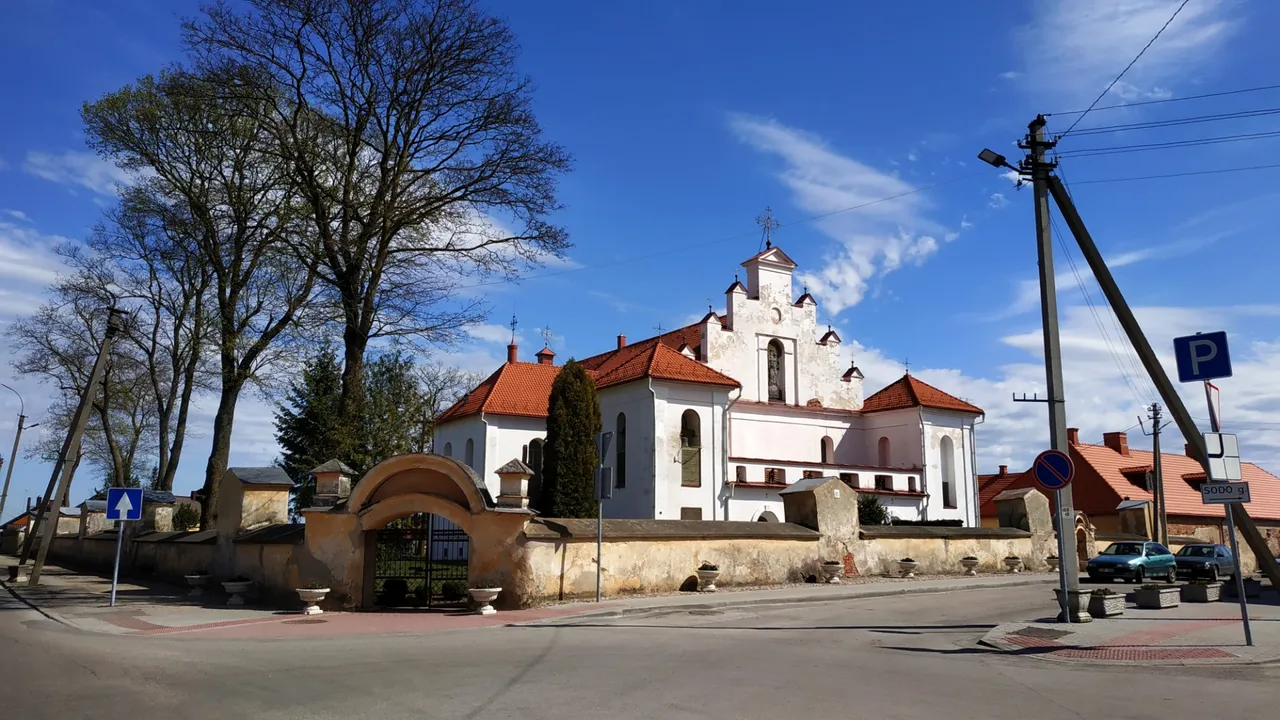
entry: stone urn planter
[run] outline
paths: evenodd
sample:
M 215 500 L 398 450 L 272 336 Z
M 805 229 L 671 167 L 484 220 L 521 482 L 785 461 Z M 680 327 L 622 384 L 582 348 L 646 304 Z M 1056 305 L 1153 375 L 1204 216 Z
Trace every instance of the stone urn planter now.
M 1193 581 L 1181 587 L 1181 601 L 1192 603 L 1203 603 L 1214 602 L 1220 599 L 1223 582 Z
M 244 594 L 248 592 L 252 586 L 253 580 L 239 576 L 222 583 L 223 588 L 229 595 L 226 604 L 230 606 L 241 606 L 245 604 Z
M 1180 604 L 1181 593 L 1179 587 L 1174 585 L 1148 584 L 1137 588 L 1134 592 L 1135 603 L 1139 608 L 1148 609 L 1164 609 L 1176 607 Z
M 1087 609 L 1091 617 L 1115 617 L 1123 614 L 1125 607 L 1125 596 L 1104 588 L 1090 592 Z
M 1060 565 L 1060 559 L 1056 556 L 1046 556 L 1046 562 L 1048 566 L 1050 572 L 1058 572 Z
M 718 566 L 707 562 L 703 562 L 696 572 L 700 582 L 700 592 L 716 592 L 717 589 L 715 583 L 720 573 Z
M 1243 581 L 1246 598 L 1258 598 L 1262 590 L 1262 585 L 1261 581 L 1253 578 L 1244 578 Z M 1236 583 L 1234 579 L 1223 584 L 1222 592 L 1222 596 L 1227 598 L 1236 599 L 1239 597 Z
M 915 572 L 918 567 L 918 563 L 910 558 L 904 558 L 898 561 L 898 566 L 901 576 L 905 578 L 911 578 L 915 577 Z
M 980 560 L 976 557 L 972 556 L 968 556 L 961 559 L 960 563 L 964 570 L 964 575 L 967 576 L 972 577 L 977 575 L 976 570 L 980 563 Z
M 205 591 L 204 589 L 209 576 L 204 572 L 187 575 L 183 575 L 190 589 L 188 595 L 190 597 L 199 597 L 204 595 Z
M 305 588 L 297 588 L 296 591 L 304 605 L 303 615 L 313 615 L 322 614 L 323 610 L 319 607 L 319 603 L 325 598 L 330 589 L 326 587 L 309 587 Z
M 1087 591 L 1074 590 L 1067 593 L 1067 611 L 1070 615 L 1070 623 L 1086 623 L 1092 621 L 1092 615 L 1089 611 L 1088 606 L 1091 594 Z M 1055 589 L 1055 601 L 1061 608 L 1061 589 Z M 1065 622 L 1059 610 L 1058 621 Z
M 1004 558 L 1003 562 L 1007 570 L 1007 572 L 1011 574 L 1020 572 L 1023 564 L 1021 559 L 1016 556 L 1009 556 Z
M 497 613 L 496 609 L 492 607 L 491 603 L 496 599 L 501 592 L 502 588 L 471 588 L 469 592 L 475 603 L 476 607 L 473 611 L 474 614 L 481 615 L 489 615 Z
M 838 561 L 828 561 L 821 564 L 822 572 L 826 583 L 831 584 L 840 584 L 844 568 L 843 563 Z

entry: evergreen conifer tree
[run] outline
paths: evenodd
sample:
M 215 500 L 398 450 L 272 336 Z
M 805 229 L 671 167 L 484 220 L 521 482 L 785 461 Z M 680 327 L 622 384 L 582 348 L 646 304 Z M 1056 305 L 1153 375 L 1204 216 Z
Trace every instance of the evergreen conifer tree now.
M 546 441 L 543 460 L 540 511 L 547 516 L 561 518 L 587 518 L 596 516 L 593 482 L 598 461 L 594 438 L 601 431 L 602 423 L 594 381 L 577 362 L 570 360 L 563 368 L 553 384 L 549 399 Z
M 311 506 L 315 490 L 315 479 L 308 472 L 329 459 L 337 458 L 351 465 L 353 459 L 342 457 L 345 449 L 352 447 L 354 438 L 346 437 L 340 422 L 339 410 L 342 370 L 333 347 L 325 347 L 306 363 L 301 376 L 291 387 L 286 405 L 279 406 L 275 415 L 276 438 L 283 452 L 277 463 L 296 483 L 291 499 L 291 509 L 295 516 L 299 509 Z

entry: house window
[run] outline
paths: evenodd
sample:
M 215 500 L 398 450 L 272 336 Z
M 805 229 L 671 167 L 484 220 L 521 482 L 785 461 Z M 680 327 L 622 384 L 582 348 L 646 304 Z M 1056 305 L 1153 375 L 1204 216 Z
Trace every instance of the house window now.
M 735 466 L 735 478 L 736 482 L 741 483 L 747 482 L 747 470 L 745 466 L 738 465 L 740 466 Z
M 914 476 L 908 476 L 908 491 L 913 492 L 918 492 L 917 483 L 917 478 Z
M 822 477 L 822 472 L 819 470 L 804 470 L 801 476 L 805 479 L 818 478 Z
M 689 409 L 682 414 L 680 440 L 681 484 L 685 487 L 701 487 L 701 468 L 700 417 L 695 410 Z
M 615 488 L 620 489 L 625 488 L 626 482 L 626 418 L 624 413 L 618 413 L 616 421 L 616 432 L 615 481 Z
M 823 464 L 830 464 L 834 463 L 834 445 L 832 437 L 822 437 L 820 445 L 820 459 Z
M 474 440 L 469 438 L 466 442 L 465 447 L 464 463 L 469 467 L 471 467 L 474 471 Z
M 955 457 L 954 444 L 950 436 L 944 436 L 940 442 L 940 459 L 942 479 L 942 491 L 944 508 L 955 509 L 957 505 L 955 491 Z
M 890 452 L 890 440 L 886 437 L 882 436 L 878 442 L 878 465 L 882 467 L 889 467 L 891 455 Z
M 843 472 L 839 476 L 842 482 L 852 489 L 859 489 L 859 476 L 857 473 Z
M 786 398 L 785 385 L 785 364 L 784 359 L 785 355 L 782 343 L 775 338 L 768 343 L 767 352 L 768 401 L 773 402 L 785 402 Z
M 876 490 L 892 491 L 893 489 L 892 475 L 874 475 L 874 486 Z
M 702 507 L 682 507 L 680 511 L 680 520 L 702 520 Z
M 452 457 L 452 447 L 451 442 L 446 442 L 444 446 L 443 452 L 444 456 L 448 457 Z
M 779 485 L 786 485 L 785 468 L 765 468 L 765 480 L 766 484 Z

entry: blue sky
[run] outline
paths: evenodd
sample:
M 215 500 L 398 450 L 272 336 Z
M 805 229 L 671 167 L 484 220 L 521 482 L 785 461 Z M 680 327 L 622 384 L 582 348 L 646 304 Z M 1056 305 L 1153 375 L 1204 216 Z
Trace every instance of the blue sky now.
M 795 259 L 826 320 L 836 326 L 873 390 L 897 378 L 907 357 L 915 374 L 988 410 L 979 432 L 979 466 L 1026 463 L 1047 442 L 1043 406 L 1011 404 L 1010 393 L 1043 391 L 1030 192 L 973 159 L 984 145 L 1017 158 L 1015 143 L 1035 114 L 1086 107 L 1168 19 L 1180 0 L 1078 0 L 815 4 L 797 9 L 767 2 L 533 3 L 492 1 L 486 5 L 507 18 L 524 48 L 518 65 L 537 83 L 536 110 L 547 133 L 574 153 L 576 170 L 562 182 L 563 223 L 575 244 L 567 257 L 515 284 L 476 288 L 492 303 L 492 318 L 449 356 L 467 368 L 489 370 L 500 360 L 514 309 L 526 359 L 541 345 L 535 328 L 550 326 L 560 359 L 602 352 L 619 332 L 638 339 L 720 308 L 739 263 L 759 248 L 757 217 L 767 205 L 782 224 L 775 241 Z M 1280 308 L 1272 281 L 1280 251 L 1271 239 L 1280 173 L 1272 170 L 1117 183 L 1087 181 L 1280 163 L 1280 138 L 1062 160 L 1062 170 L 1092 231 L 1158 350 L 1167 354 L 1173 335 L 1223 328 L 1231 333 L 1237 376 L 1222 383 L 1225 422 L 1241 435 L 1247 457 L 1280 472 L 1280 379 Z M 83 238 L 123 176 L 83 146 L 79 105 L 181 57 L 177 18 L 195 11 L 195 3 L 129 1 L 15 0 L 0 8 L 0 92 L 8 111 L 0 115 L 0 323 L 31 310 L 57 267 L 49 249 L 62 238 Z M 1193 0 L 1100 106 L 1275 84 L 1280 52 L 1267 30 L 1280 21 L 1280 6 L 1261 0 Z M 1100 313 L 1096 322 L 1059 243 L 1058 263 L 1069 418 L 1087 440 L 1136 425 L 1139 408 L 1155 396 L 1136 371 L 1076 248 L 1070 252 Z M 1094 112 L 1080 128 L 1280 107 L 1280 90 Z M 1274 115 L 1161 129 L 1065 138 L 1061 151 L 1271 131 Z M 232 453 L 232 464 L 263 464 L 275 457 L 267 398 L 243 400 Z M 213 398 L 205 398 L 177 485 L 182 492 L 198 486 L 206 457 Z M 2 349 L 0 378 L 22 391 L 34 422 L 48 401 L 50 389 L 12 375 Z M 22 460 L 10 495 L 19 500 L 42 491 L 49 468 Z M 17 400 L 0 396 L 0 438 L 10 438 Z M 903 193 L 910 195 L 845 213 L 839 210 Z M 1186 393 L 1195 415 L 1205 416 L 1199 392 Z M 1065 130 L 1074 116 L 1052 116 L 1049 129 Z

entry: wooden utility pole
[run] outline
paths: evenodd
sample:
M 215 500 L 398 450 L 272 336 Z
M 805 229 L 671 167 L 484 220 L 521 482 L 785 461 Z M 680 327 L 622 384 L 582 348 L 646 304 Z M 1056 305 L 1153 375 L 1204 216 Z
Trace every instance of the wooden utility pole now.
M 69 428 L 55 471 L 60 467 L 61 471 L 55 492 L 53 486 L 55 476 L 50 478 L 48 513 L 41 528 L 40 523 L 44 508 L 37 514 L 36 521 L 27 540 L 28 544 L 24 558 L 30 550 L 30 544 L 38 527 L 42 532 L 41 544 L 28 583 L 30 587 L 38 585 L 41 572 L 50 547 L 54 539 L 62 506 L 68 495 L 71 478 L 76 465 L 76 458 L 70 457 L 71 452 L 78 454 L 83 433 L 88 420 L 90 408 L 105 373 L 106 361 L 114 338 L 123 328 L 124 312 L 111 307 L 108 318 L 107 327 L 98 356 Z

